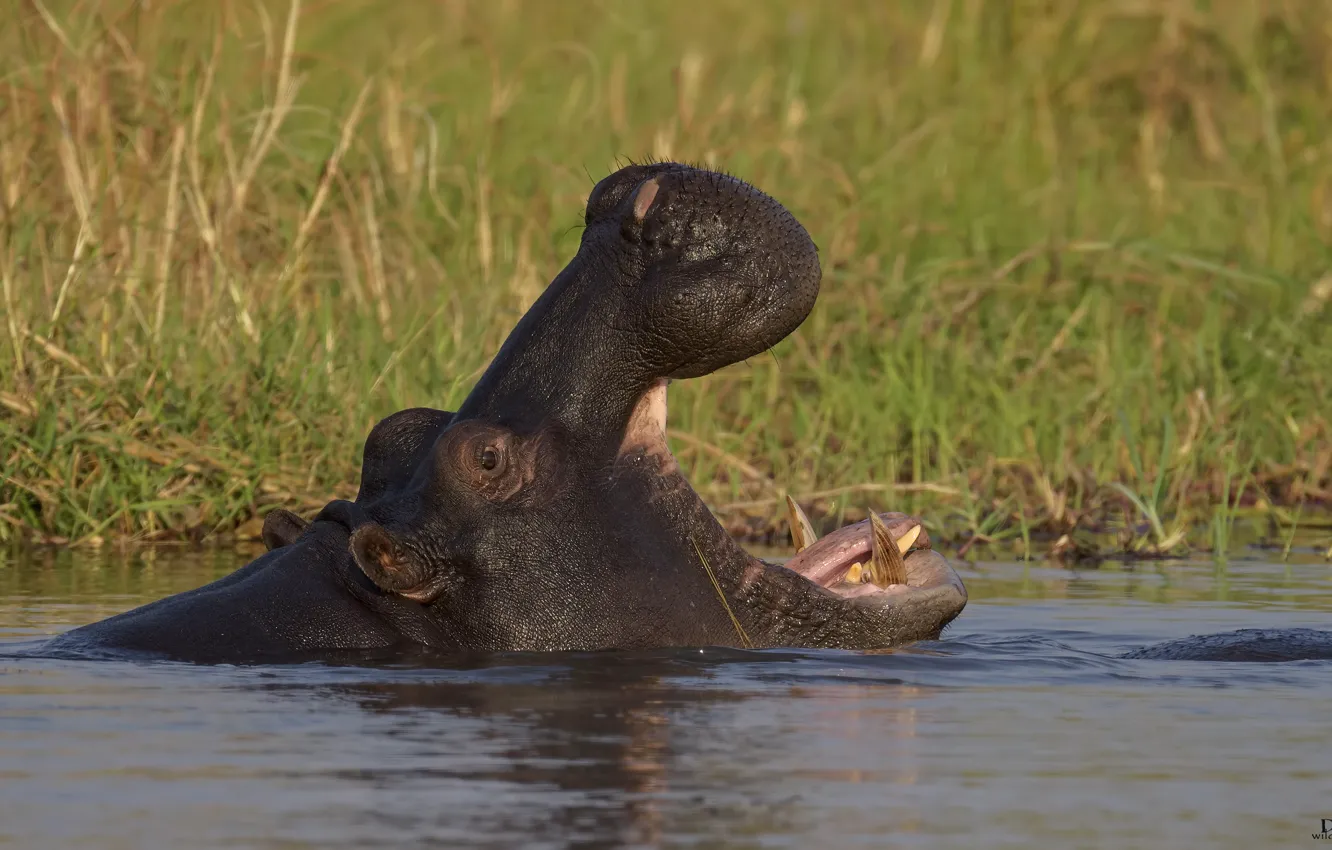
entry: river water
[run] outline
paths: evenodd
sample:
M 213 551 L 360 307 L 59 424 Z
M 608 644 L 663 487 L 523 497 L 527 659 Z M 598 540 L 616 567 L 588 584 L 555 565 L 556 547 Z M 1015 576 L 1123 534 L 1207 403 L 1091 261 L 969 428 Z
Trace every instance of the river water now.
M 0 847 L 180 848 L 497 847 L 1307 847 L 1332 813 L 1332 662 L 1241 664 L 1117 660 L 1114 654 L 1156 640 L 1240 627 L 1332 626 L 1332 567 L 1308 550 L 1284 565 L 1238 558 L 1226 566 L 1172 561 L 1074 571 L 1043 564 L 976 563 L 961 569 L 973 601 L 942 640 L 892 652 L 680 650 L 640 653 L 540 654 L 458 658 L 391 666 L 197 667 L 179 664 L 0 659 Z M 242 553 L 160 550 L 131 556 L 38 552 L 0 565 L 0 650 L 213 580 L 244 562 Z

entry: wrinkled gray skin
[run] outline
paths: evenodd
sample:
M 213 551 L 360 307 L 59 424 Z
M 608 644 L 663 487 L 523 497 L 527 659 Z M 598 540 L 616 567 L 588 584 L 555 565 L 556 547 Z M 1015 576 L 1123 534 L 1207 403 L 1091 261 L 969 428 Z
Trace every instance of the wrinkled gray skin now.
M 263 538 L 273 550 L 218 582 L 67 633 L 51 641 L 42 652 L 83 657 L 144 654 L 196 661 L 256 661 L 424 650 L 539 650 L 731 645 L 873 648 L 935 637 L 965 607 L 966 591 L 924 536 L 907 556 L 908 584 L 854 598 L 747 555 L 720 527 L 676 468 L 661 431 L 666 380 L 698 376 L 760 353 L 798 327 L 813 306 L 821 277 L 816 252 L 805 230 L 779 204 L 737 179 L 673 164 L 623 168 L 597 185 L 589 198 L 581 249 L 517 326 L 458 411 L 405 410 L 377 424 L 367 439 L 357 500 L 332 502 L 309 524 L 284 511 L 269 517 Z
M 367 439 L 360 492 L 354 502 L 334 501 L 306 527 L 289 513 L 272 517 L 264 537 L 274 549 L 222 580 L 56 637 L 43 652 L 77 656 L 141 653 L 197 661 L 268 660 L 402 649 L 553 650 L 712 645 L 884 647 L 936 636 L 965 606 L 965 591 L 940 556 L 927 550 L 907 554 L 912 586 L 870 599 L 845 599 L 790 570 L 751 558 L 726 534 L 679 472 L 662 434 L 666 381 L 698 376 L 761 353 L 799 326 L 815 303 L 821 275 L 816 250 L 804 228 L 777 202 L 736 178 L 667 163 L 625 168 L 601 181 L 589 196 L 581 248 L 519 323 L 456 414 L 419 408 L 401 412 L 378 424 Z

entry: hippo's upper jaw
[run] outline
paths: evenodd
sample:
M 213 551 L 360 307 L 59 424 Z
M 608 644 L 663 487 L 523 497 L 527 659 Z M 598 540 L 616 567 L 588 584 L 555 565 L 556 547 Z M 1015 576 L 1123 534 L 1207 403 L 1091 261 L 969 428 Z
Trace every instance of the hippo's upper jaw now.
M 590 193 L 579 251 L 522 318 L 457 412 L 458 420 L 480 418 L 531 429 L 554 419 L 585 440 L 602 440 L 601 449 L 609 453 L 636 403 L 655 380 L 700 376 L 767 350 L 797 327 L 811 311 L 819 292 L 820 272 L 816 247 L 798 221 L 778 202 L 737 178 L 671 163 L 629 166 L 603 179 Z

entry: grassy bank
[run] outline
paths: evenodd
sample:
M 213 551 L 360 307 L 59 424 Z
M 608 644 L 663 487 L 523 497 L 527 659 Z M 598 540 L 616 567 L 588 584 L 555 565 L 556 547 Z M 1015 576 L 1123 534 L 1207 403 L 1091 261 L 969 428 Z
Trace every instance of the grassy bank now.
M 699 491 L 734 528 L 758 535 L 780 528 L 786 491 L 835 521 L 869 506 L 917 511 L 955 541 L 1011 540 L 1035 552 L 1103 544 L 1145 552 L 1225 547 L 1237 523 L 1251 522 L 1277 544 L 1293 532 L 1332 533 L 1332 69 L 1332 12 L 1323 2 L 1037 3 L 1009 0 L 826 4 L 724 0 L 653 3 L 160 3 L 4 1 L 0 51 L 0 284 L 0 537 L 95 542 L 249 534 L 272 505 L 308 510 L 355 489 L 361 439 L 376 419 L 408 405 L 456 405 L 517 318 L 576 248 L 582 199 L 622 155 L 709 162 L 751 180 L 787 203 L 822 249 L 826 284 L 814 316 L 769 356 L 672 388 L 673 445 Z

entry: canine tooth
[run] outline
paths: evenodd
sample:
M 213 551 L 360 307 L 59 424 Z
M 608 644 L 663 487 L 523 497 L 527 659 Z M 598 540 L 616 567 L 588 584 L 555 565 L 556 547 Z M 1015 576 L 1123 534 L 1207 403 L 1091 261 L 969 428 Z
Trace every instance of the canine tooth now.
M 922 531 L 922 526 L 918 524 L 910 529 L 897 540 L 896 544 L 899 552 L 904 555 L 908 552 L 911 547 L 919 537 Z
M 844 581 L 851 583 L 861 583 L 864 577 L 863 570 L 863 565 L 859 562 L 854 562 L 844 577 Z
M 870 579 L 877 585 L 884 587 L 893 584 L 906 584 L 907 580 L 906 566 L 901 552 L 893 540 L 887 527 L 877 513 L 869 511 L 872 530 L 872 554 L 869 566 Z
M 786 500 L 788 509 L 790 530 L 792 541 L 797 553 L 803 550 L 817 541 L 818 537 L 810 521 L 795 500 L 788 493 Z

